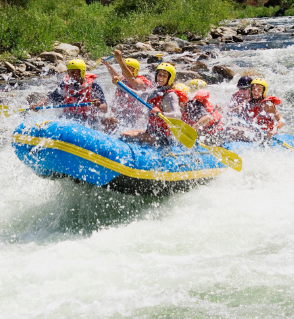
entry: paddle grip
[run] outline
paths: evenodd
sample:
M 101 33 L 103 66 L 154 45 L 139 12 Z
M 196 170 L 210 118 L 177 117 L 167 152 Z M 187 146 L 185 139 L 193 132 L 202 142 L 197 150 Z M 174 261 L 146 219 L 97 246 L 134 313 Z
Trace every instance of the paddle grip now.
M 139 97 L 133 92 L 122 83 L 123 82 L 117 81 L 118 86 L 120 87 L 127 93 L 137 100 L 143 104 L 151 110 L 152 110 L 152 106 L 151 106 Z

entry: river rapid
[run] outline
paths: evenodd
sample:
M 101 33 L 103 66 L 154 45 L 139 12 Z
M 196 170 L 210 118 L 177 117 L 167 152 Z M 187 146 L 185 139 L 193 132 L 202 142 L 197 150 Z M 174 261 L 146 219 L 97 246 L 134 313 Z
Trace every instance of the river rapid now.
M 23 119 L 17 114 L 0 120 L 0 317 L 4 319 L 35 318 L 46 319 L 91 318 L 294 318 L 294 157 L 292 152 L 286 149 L 276 150 L 267 149 L 246 151 L 241 156 L 243 160 L 243 170 L 239 173 L 230 169 L 215 179 L 186 192 L 163 197 L 147 197 L 122 194 L 85 184 L 77 184 L 69 179 L 52 180 L 39 178 L 17 158 L 10 143 L 10 137 L 14 129 Z M 211 101 L 225 107 L 236 89 L 236 84 L 242 72 L 247 68 L 257 70 L 268 82 L 270 94 L 281 98 L 283 103 L 279 110 L 287 120 L 283 132 L 294 135 L 294 120 L 293 109 L 294 47 L 289 46 L 265 50 L 240 50 L 220 51 L 217 60 L 210 60 L 210 66 L 218 62 L 234 67 L 236 74 L 232 82 L 209 86 Z M 6 94 L 9 105 L 20 107 L 26 106 L 25 98 L 31 92 L 46 92 L 54 87 L 59 78 L 52 77 L 34 81 L 21 88 L 15 88 Z M 113 97 L 113 87 L 105 69 L 102 65 L 96 71 L 109 103 Z M 294 24 L 294 19 L 280 18 L 274 22 Z

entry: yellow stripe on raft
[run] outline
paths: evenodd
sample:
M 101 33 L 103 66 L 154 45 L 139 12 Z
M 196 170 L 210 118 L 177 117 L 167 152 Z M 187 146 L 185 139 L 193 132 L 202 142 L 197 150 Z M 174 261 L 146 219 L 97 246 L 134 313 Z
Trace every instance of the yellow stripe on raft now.
M 95 153 L 72 144 L 57 140 L 46 138 L 42 138 L 18 134 L 14 134 L 12 137 L 14 143 L 31 145 L 35 146 L 39 145 L 44 148 L 48 148 L 57 149 L 72 154 L 119 173 L 129 177 L 143 179 L 156 180 L 175 181 L 204 178 L 215 177 L 227 169 L 228 168 L 221 168 L 207 169 L 195 171 L 179 172 L 170 172 L 152 171 L 136 169 L 126 166 L 101 156 Z

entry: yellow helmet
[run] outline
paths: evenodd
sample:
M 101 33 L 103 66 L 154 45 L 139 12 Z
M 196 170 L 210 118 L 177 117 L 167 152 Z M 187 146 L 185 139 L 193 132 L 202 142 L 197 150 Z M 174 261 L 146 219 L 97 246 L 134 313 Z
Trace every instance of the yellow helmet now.
M 194 79 L 190 81 L 188 85 L 190 88 L 191 92 L 193 92 L 197 90 L 205 88 L 207 85 L 207 84 L 204 80 L 198 79 Z
M 84 78 L 85 76 L 86 70 L 86 66 L 85 62 L 81 59 L 72 59 L 74 60 L 70 60 L 67 64 L 67 69 L 70 70 L 78 69 L 80 70 L 80 74 L 81 78 Z
M 190 91 L 188 86 L 186 84 L 182 83 L 178 83 L 174 85 L 174 89 L 177 90 L 179 90 L 187 94 L 189 94 L 189 90 Z
M 157 67 L 156 71 L 163 70 L 167 71 L 170 75 L 170 77 L 168 81 L 168 85 L 172 85 L 173 81 L 175 80 L 176 74 L 176 70 L 173 65 L 169 63 L 164 62 L 160 64 Z
M 258 84 L 263 86 L 264 87 L 263 96 L 264 98 L 266 95 L 267 90 L 268 86 L 267 83 L 264 79 L 260 78 L 257 78 L 253 80 L 250 85 L 250 89 L 252 90 L 252 86 L 255 84 Z
M 124 61 L 124 63 L 128 66 L 130 66 L 134 68 L 134 76 L 137 77 L 138 75 L 139 70 L 140 68 L 140 64 L 138 60 L 131 58 L 126 58 Z

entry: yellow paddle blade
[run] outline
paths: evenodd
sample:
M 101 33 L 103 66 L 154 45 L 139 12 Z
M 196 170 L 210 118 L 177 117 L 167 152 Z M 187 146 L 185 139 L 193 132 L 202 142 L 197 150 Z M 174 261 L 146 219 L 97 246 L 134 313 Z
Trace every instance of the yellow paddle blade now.
M 91 68 L 91 72 L 93 70 L 101 64 L 102 58 L 100 58 L 95 61 L 95 65 Z
M 164 120 L 170 130 L 175 137 L 177 139 L 184 145 L 188 148 L 192 148 L 195 143 L 197 136 L 197 132 L 190 126 L 186 123 L 178 119 L 167 118 L 160 113 L 157 113 L 159 117 Z
M 3 113 L 5 117 L 9 117 L 10 116 L 14 113 L 23 112 L 27 110 L 25 108 L 15 109 L 10 109 L 8 106 L 4 105 L 0 105 L 0 112 L 2 112 Z
M 0 105 L 0 112 L 4 114 L 5 117 L 9 117 L 10 115 L 9 113 L 8 115 L 7 109 L 8 111 L 9 107 L 4 105 Z
M 199 142 L 197 143 L 202 147 L 206 149 L 215 156 L 218 160 L 227 166 L 228 166 L 234 169 L 239 172 L 242 170 L 242 159 L 235 153 L 226 149 L 219 147 L 212 146 L 208 146 Z

